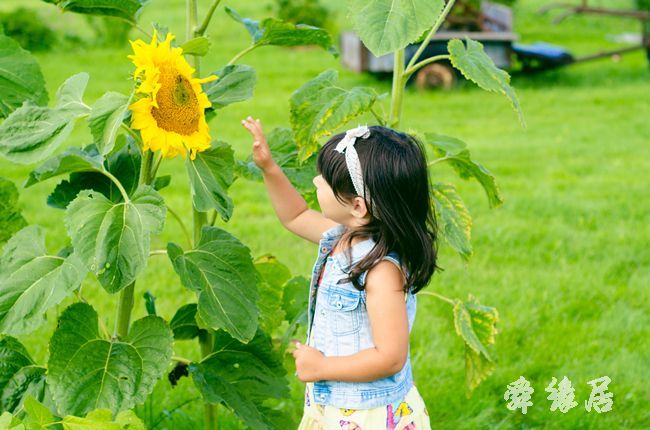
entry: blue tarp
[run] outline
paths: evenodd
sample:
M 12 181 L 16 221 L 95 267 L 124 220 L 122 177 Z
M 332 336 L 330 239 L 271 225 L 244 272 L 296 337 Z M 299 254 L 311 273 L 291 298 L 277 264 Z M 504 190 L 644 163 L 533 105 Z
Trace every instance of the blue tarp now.
M 519 58 L 539 59 L 540 60 L 553 63 L 561 63 L 570 62 L 574 59 L 570 52 L 561 47 L 541 42 L 537 42 L 531 45 L 513 44 L 513 50 Z

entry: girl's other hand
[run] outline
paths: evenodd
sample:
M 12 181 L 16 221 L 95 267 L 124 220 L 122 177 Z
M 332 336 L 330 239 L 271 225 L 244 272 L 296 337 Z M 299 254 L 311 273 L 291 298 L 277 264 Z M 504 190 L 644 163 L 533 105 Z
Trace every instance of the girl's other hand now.
M 252 150 L 253 160 L 258 167 L 264 172 L 265 172 L 275 165 L 275 161 L 273 160 L 271 152 L 263 132 L 261 123 L 259 119 L 255 120 L 249 115 L 246 120 L 242 120 L 242 125 L 247 128 L 253 137 L 253 143 Z
M 302 344 L 299 342 L 295 341 L 295 348 L 292 353 L 295 359 L 296 371 L 296 376 L 303 382 L 314 382 L 322 379 L 321 374 L 324 364 L 325 356 L 318 350 L 310 346 Z

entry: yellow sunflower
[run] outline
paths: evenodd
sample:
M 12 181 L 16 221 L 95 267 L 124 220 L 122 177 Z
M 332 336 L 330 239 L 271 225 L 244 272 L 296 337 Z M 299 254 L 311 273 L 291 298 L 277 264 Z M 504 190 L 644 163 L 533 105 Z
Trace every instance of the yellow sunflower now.
M 163 157 L 170 158 L 180 154 L 184 157 L 189 150 L 191 159 L 195 158 L 197 153 L 210 147 L 210 135 L 204 112 L 211 104 L 201 87 L 202 83 L 218 79 L 214 75 L 201 79 L 191 77 L 195 70 L 191 67 L 183 57 L 182 49 L 170 47 L 174 36 L 169 33 L 164 41 L 159 43 L 155 32 L 150 45 L 141 40 L 130 41 L 134 54 L 128 56 L 136 67 L 133 78 L 139 82 L 136 92 L 145 96 L 129 106 L 132 112 L 132 128 L 140 130 L 145 150 L 149 149 L 153 151 L 160 150 Z

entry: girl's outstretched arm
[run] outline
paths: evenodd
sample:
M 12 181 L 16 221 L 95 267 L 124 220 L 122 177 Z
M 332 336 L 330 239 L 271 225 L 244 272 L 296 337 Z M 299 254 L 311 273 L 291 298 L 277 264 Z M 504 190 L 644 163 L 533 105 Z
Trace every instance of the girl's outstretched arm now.
M 388 261 L 381 261 L 369 271 L 366 280 L 367 309 L 372 331 L 374 347 L 363 350 L 353 355 L 325 357 L 316 349 L 306 345 L 299 345 L 293 354 L 296 359 L 297 377 L 304 382 L 311 382 L 321 380 L 330 380 L 354 382 L 369 382 L 393 375 L 402 369 L 407 359 L 409 339 L 408 320 L 403 288 L 404 280 L 402 273 L 395 264 Z
M 333 227 L 336 223 L 326 218 L 320 213 L 309 208 L 305 200 L 293 186 L 282 170 L 273 159 L 259 120 L 255 120 L 249 116 L 246 120 L 242 120 L 242 125 L 249 130 L 254 140 L 252 149 L 254 162 L 262 171 L 265 184 L 273 207 L 281 223 L 290 231 L 306 239 L 316 243 L 320 241 L 323 232 Z

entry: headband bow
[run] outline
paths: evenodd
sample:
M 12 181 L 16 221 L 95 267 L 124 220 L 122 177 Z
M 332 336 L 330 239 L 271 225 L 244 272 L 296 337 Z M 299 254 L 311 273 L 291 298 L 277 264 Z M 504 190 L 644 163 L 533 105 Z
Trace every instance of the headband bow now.
M 334 149 L 340 153 L 345 153 L 347 167 L 354 187 L 357 194 L 370 200 L 368 191 L 364 184 L 360 161 L 356 150 L 354 144 L 357 138 L 368 138 L 370 135 L 370 129 L 366 126 L 359 126 L 359 127 L 348 130 L 345 135 Z

